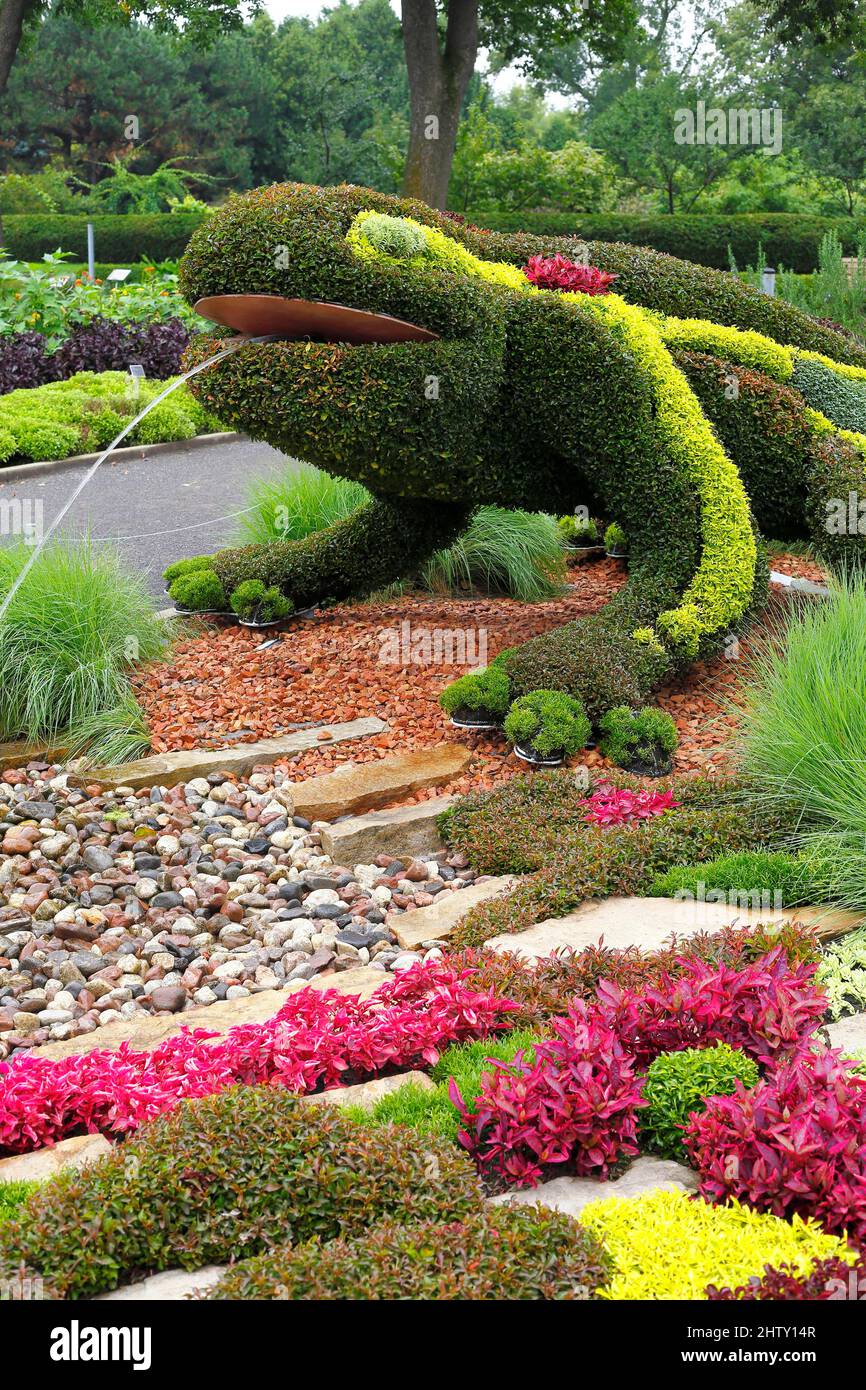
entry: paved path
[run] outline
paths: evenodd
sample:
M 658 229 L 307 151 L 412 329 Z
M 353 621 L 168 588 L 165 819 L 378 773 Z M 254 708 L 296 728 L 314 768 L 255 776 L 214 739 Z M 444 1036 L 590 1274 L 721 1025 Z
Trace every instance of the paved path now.
M 62 534 L 90 534 L 95 539 L 112 539 L 129 567 L 144 573 L 153 596 L 163 596 L 162 572 L 173 559 L 210 552 L 233 541 L 241 518 L 229 516 L 244 508 L 247 482 L 255 476 L 276 476 L 296 465 L 265 444 L 245 440 L 208 447 L 184 448 L 119 463 L 105 462 L 75 504 L 62 526 Z M 16 498 L 30 503 L 43 502 L 43 524 L 46 529 L 71 495 L 88 465 L 4 484 L 0 471 L 0 501 Z

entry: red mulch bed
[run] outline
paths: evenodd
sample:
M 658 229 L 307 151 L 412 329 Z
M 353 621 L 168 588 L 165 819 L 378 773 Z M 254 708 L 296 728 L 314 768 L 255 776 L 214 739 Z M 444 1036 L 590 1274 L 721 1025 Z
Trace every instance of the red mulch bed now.
M 464 740 L 475 755 L 468 773 L 448 786 L 449 792 L 491 786 L 526 770 L 499 734 L 467 734 L 453 728 L 437 704 L 441 688 L 466 668 L 432 660 L 404 665 L 381 659 L 395 633 L 407 646 L 438 630 L 486 632 L 486 646 L 469 663 L 482 666 L 504 648 L 599 609 L 624 581 L 625 573 L 615 560 L 572 565 L 570 593 L 558 600 L 526 605 L 506 598 L 438 598 L 408 595 L 394 602 L 339 607 L 283 631 L 279 644 L 263 652 L 254 649 L 270 636 L 235 627 L 211 627 L 177 644 L 171 662 L 150 666 L 135 681 L 157 752 L 198 747 L 227 747 L 288 732 L 294 728 L 378 715 L 390 726 L 382 735 L 329 746 L 326 742 L 282 764 L 296 780 L 326 772 L 347 761 L 364 762 L 449 740 Z M 732 694 L 739 662 L 723 658 L 693 667 L 686 678 L 660 689 L 656 699 L 676 719 L 681 741 L 675 760 L 676 770 L 715 773 L 726 768 L 732 721 L 724 701 Z M 775 554 L 773 567 L 794 575 L 794 559 Z M 774 589 L 768 616 L 788 602 L 787 596 Z M 821 578 L 819 567 L 798 559 L 804 577 Z M 574 760 L 592 765 L 603 761 L 595 751 Z M 748 651 L 749 642 L 740 642 L 739 657 Z M 444 788 L 432 788 L 422 795 L 433 796 Z

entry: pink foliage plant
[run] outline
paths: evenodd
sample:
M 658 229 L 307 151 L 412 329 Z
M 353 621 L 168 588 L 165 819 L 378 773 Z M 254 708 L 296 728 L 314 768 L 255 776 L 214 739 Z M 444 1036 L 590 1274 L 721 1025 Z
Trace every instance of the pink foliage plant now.
M 83 1131 L 119 1136 L 169 1109 L 183 1099 L 213 1094 L 237 1083 L 279 1084 L 302 1094 L 352 1083 L 394 1070 L 434 1064 L 442 1050 L 453 1043 L 479 1038 L 507 1026 L 514 1004 L 468 987 L 465 977 L 442 961 L 421 964 L 384 982 L 370 999 L 308 988 L 290 996 L 274 1018 L 262 1024 L 236 1026 L 221 1038 L 205 1028 L 181 1032 L 149 1052 L 134 1051 L 125 1043 L 115 1051 L 96 1049 L 84 1055 L 55 1060 L 27 1054 L 0 1065 L 0 1153 L 15 1154 L 56 1142 L 64 1136 Z

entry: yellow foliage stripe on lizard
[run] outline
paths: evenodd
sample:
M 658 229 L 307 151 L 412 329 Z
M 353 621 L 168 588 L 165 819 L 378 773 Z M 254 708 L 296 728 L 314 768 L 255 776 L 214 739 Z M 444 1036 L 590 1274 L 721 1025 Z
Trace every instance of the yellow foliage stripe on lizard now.
M 684 375 L 677 369 L 652 318 L 617 295 L 595 296 L 565 294 L 562 298 L 582 300 L 623 337 L 639 365 L 648 373 L 654 386 L 657 411 L 655 423 L 661 449 L 686 468 L 699 499 L 702 548 L 699 567 L 677 606 L 658 616 L 657 629 L 665 642 L 686 658 L 696 657 L 701 639 L 738 622 L 749 605 L 753 588 L 757 553 L 748 498 L 738 472 L 717 439 Z M 644 629 L 639 640 L 648 640 Z

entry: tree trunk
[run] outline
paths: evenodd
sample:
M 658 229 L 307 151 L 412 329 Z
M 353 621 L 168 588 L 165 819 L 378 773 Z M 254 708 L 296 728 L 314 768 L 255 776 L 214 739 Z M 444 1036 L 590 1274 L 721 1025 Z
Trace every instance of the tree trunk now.
M 449 0 L 444 45 L 440 42 L 436 0 L 402 0 L 402 27 L 410 90 L 411 126 L 403 186 L 404 193 L 441 209 L 445 209 L 462 103 L 476 63 L 478 48 L 478 0 Z
M 21 40 L 25 13 L 30 0 L 0 0 L 0 96 L 5 91 L 10 71 Z

